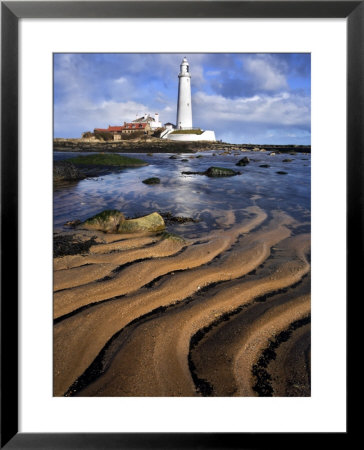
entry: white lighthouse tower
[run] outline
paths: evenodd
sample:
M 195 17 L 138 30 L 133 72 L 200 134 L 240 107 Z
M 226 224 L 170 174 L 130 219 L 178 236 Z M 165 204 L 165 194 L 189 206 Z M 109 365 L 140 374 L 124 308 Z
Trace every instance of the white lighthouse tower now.
M 214 141 L 216 140 L 214 131 L 210 130 L 203 130 L 199 128 L 192 129 L 192 114 L 191 91 L 191 75 L 189 69 L 189 64 L 186 57 L 184 57 L 180 66 L 178 92 L 177 115 L 177 121 L 175 129 L 170 123 L 165 124 L 165 129 L 160 135 L 161 138 L 177 141 Z
M 191 75 L 189 71 L 189 64 L 186 57 L 184 57 L 181 63 L 180 68 L 180 72 L 178 76 L 179 80 L 178 93 L 177 118 L 177 122 L 176 125 L 177 129 L 192 129 L 192 114 L 191 91 Z

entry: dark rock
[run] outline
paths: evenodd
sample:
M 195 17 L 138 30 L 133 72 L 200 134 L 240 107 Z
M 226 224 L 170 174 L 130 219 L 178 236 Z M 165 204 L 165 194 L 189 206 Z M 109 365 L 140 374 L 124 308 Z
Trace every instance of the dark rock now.
M 66 160 L 61 161 L 55 161 L 53 165 L 53 181 L 76 181 L 84 179 L 85 177 L 76 167 L 74 164 Z
M 287 159 L 283 159 L 282 163 L 283 162 L 286 162 L 284 163 L 288 162 L 292 162 L 293 160 L 288 158 Z
M 183 171 L 182 174 L 193 175 L 205 175 L 209 177 L 221 177 L 238 175 L 242 174 L 240 172 L 232 170 L 232 169 L 217 167 L 211 167 L 206 170 L 206 171 L 202 172 L 196 171 Z
M 142 181 L 145 184 L 152 185 L 156 184 L 160 184 L 160 179 L 157 177 L 150 177 L 152 178 L 148 178 Z
M 231 169 L 218 167 L 209 167 L 204 173 L 206 176 L 211 177 L 216 177 L 233 176 L 238 175 L 241 173 Z
M 197 219 L 194 219 L 190 217 L 174 216 L 173 216 L 171 212 L 164 212 L 166 213 L 161 212 L 160 214 L 163 218 L 167 224 L 178 223 L 182 224 L 180 223 L 192 222 L 196 223 L 201 222 Z
M 89 250 L 92 245 L 96 245 L 95 237 L 92 237 L 91 239 L 83 241 L 71 235 L 61 235 L 53 237 L 53 257 L 61 257 L 67 255 L 72 255 L 88 253 Z
M 69 221 L 64 224 L 65 226 L 74 227 L 75 227 L 81 224 L 81 221 L 77 219 L 78 220 Z
M 238 166 L 247 166 L 245 165 L 249 164 L 250 161 L 248 157 L 243 157 L 242 159 L 238 161 L 239 162 L 235 164 Z
M 271 166 L 267 164 L 261 164 L 263 165 L 259 165 L 259 167 L 265 168 L 269 168 Z
M 282 175 L 284 175 L 288 173 L 284 171 L 283 171 L 278 171 L 275 173 Z

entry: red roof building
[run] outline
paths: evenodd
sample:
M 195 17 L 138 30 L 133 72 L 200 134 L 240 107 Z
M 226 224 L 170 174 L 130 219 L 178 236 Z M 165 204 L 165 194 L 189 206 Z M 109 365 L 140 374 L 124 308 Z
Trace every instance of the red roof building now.
M 123 126 L 109 126 L 107 129 L 97 128 L 94 129 L 94 132 L 102 132 L 119 133 L 137 131 L 146 131 L 150 130 L 150 127 L 148 123 L 127 123 L 125 121 Z
M 150 124 L 148 123 L 126 123 L 125 121 L 123 126 L 111 126 L 109 125 L 107 129 L 97 128 L 94 129 L 94 133 L 109 133 L 113 135 L 114 140 L 120 140 L 122 134 L 130 134 L 139 131 L 144 131 L 144 133 L 148 133 L 151 129 Z

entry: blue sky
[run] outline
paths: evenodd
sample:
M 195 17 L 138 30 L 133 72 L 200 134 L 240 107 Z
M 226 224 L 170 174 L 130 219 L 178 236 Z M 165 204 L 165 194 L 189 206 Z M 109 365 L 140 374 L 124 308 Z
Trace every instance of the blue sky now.
M 54 137 L 80 137 L 82 132 L 130 121 L 144 113 L 159 113 L 162 122 L 176 122 L 176 112 L 179 64 L 185 55 L 190 64 L 192 95 L 193 126 L 214 130 L 217 139 L 233 143 L 280 144 L 310 144 L 311 88 L 311 67 L 310 54 L 195 54 L 54 54 Z

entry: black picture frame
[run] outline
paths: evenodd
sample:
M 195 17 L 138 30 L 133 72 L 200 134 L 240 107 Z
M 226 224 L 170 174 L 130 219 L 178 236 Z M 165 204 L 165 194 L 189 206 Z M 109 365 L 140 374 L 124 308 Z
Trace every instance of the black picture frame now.
M 175 1 L 164 2 L 152 1 L 92 1 L 53 2 L 10 1 L 1 3 L 1 201 L 2 209 L 1 240 L 1 448 L 16 449 L 188 449 L 269 448 L 278 441 L 282 447 L 307 445 L 312 438 L 316 444 L 328 443 L 327 434 L 293 433 L 88 433 L 18 433 L 18 290 L 18 110 L 18 21 L 22 18 L 170 18 L 347 18 L 347 231 L 347 302 L 356 295 L 356 284 L 364 272 L 362 260 L 363 240 L 363 200 L 364 98 L 364 1 L 195 1 L 191 2 Z M 348 431 L 344 433 L 333 433 L 336 444 L 342 445 L 349 435 L 350 427 L 348 419 Z M 350 355 L 350 344 L 347 348 Z

